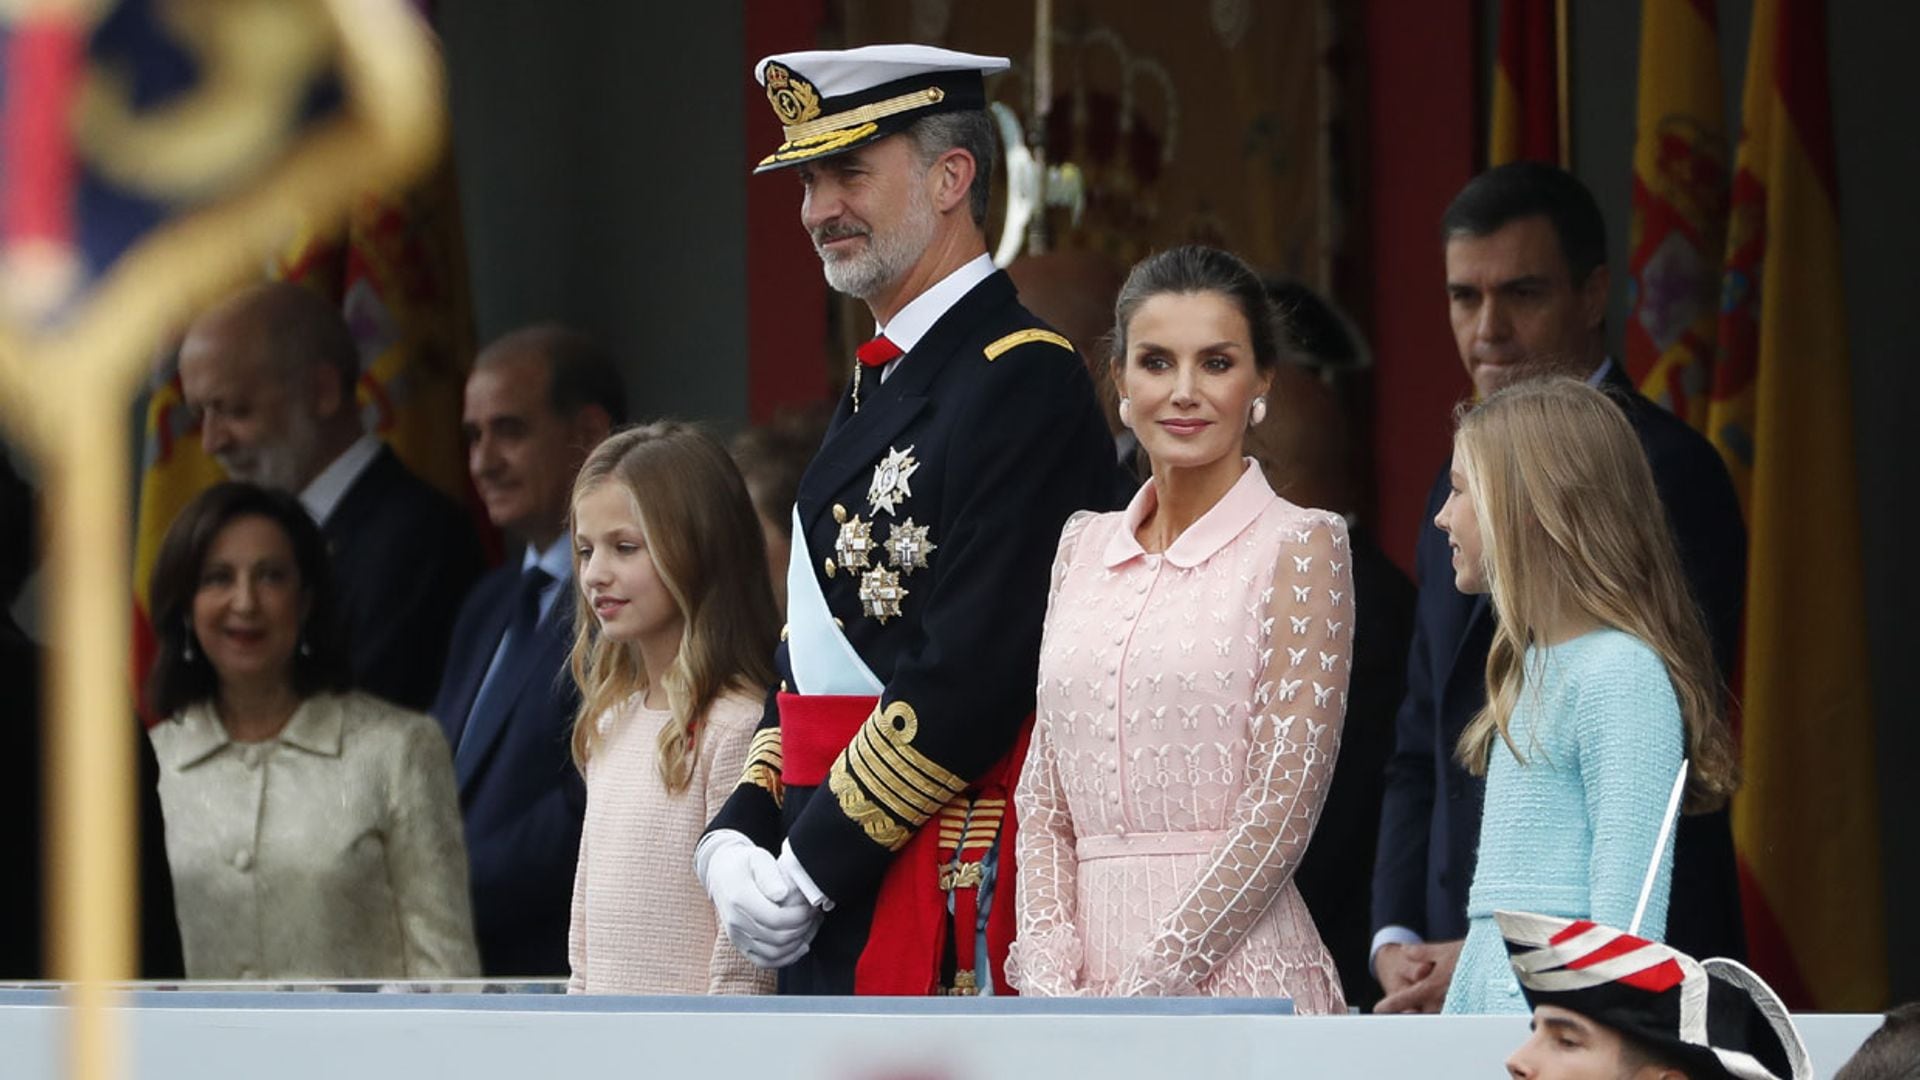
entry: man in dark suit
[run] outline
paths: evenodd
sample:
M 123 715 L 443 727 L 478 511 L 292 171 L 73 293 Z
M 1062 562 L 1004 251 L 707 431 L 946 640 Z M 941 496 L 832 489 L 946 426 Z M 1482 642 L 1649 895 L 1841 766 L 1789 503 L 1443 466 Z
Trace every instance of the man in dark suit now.
M 467 844 L 476 934 L 483 969 L 488 976 L 549 976 L 567 973 L 569 907 L 586 793 L 570 755 L 570 736 L 580 698 L 566 667 L 574 626 L 572 542 L 567 523 L 572 484 L 587 455 L 625 416 L 625 393 L 612 360 L 591 340 L 559 326 L 538 326 L 510 333 L 481 352 L 467 381 L 463 417 L 472 479 L 493 523 L 521 546 L 515 558 L 484 576 L 461 607 L 440 691 L 432 709 L 452 744 Z
M 328 539 L 349 637 L 356 686 L 408 708 L 423 709 L 432 700 L 457 605 L 483 566 L 471 518 L 456 502 L 411 473 L 394 453 L 363 428 L 354 392 L 361 372 L 357 348 L 340 314 L 313 291 L 285 282 L 250 286 L 197 318 L 183 342 L 178 360 L 185 400 L 200 418 L 203 445 L 231 478 L 297 493 Z
M 994 268 L 983 235 L 996 135 L 985 111 L 983 72 L 1005 70 L 1008 61 L 910 45 L 767 57 L 756 70 L 788 138 L 759 168 L 794 167 L 803 193 L 802 214 L 832 287 L 867 303 L 881 332 L 861 349 L 854 379 L 798 489 L 789 573 L 788 632 L 775 657 L 784 692 L 771 695 L 740 786 L 713 821 L 696 854 L 697 869 L 733 942 L 761 966 L 781 968 L 782 992 L 803 994 L 976 992 L 993 984 L 1011 927 L 1011 845 L 1000 843 L 999 889 L 984 855 L 997 840 L 1031 716 L 1050 566 L 1064 521 L 1073 510 L 1108 501 L 1112 448 L 1086 372 L 1067 341 L 1021 307 L 1009 277 Z
M 1637 392 L 1604 347 L 1608 284 L 1603 219 L 1590 193 L 1574 177 L 1552 166 L 1520 162 L 1491 170 L 1467 184 L 1443 217 L 1449 309 L 1460 356 L 1481 397 L 1519 380 L 1552 374 L 1585 378 L 1615 396 L 1641 441 L 1724 676 L 1729 671 L 1737 642 L 1745 573 L 1745 532 L 1736 495 L 1718 454 L 1702 436 Z M 1447 541 L 1432 520 L 1447 496 L 1450 461 L 1440 467 L 1417 545 L 1417 619 L 1383 808 L 1373 887 L 1374 970 L 1386 994 L 1376 1011 L 1438 1011 L 1458 957 L 1478 846 L 1483 784 L 1457 764 L 1453 753 L 1464 725 L 1484 703 L 1484 671 L 1494 621 L 1488 600 L 1455 591 Z M 1682 818 L 1677 832 L 1667 940 L 1692 955 L 1744 956 L 1744 936 L 1728 814 L 1723 811 Z

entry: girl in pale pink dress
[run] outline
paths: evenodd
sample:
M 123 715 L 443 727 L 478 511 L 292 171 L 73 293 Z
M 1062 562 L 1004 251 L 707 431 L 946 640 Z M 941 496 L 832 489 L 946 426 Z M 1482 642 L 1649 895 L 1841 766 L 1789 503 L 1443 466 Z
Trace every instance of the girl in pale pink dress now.
M 583 696 L 572 747 L 586 779 L 587 802 L 572 902 L 569 992 L 647 994 L 768 993 L 773 979 L 738 952 L 717 924 L 714 910 L 694 873 L 693 850 L 707 823 L 738 784 L 770 681 L 777 622 L 760 533 L 743 481 L 721 446 L 687 424 L 660 423 L 616 433 L 595 449 L 582 468 L 571 501 L 580 596 L 571 666 Z
M 1334 1012 L 1343 1000 L 1336 970 L 1292 881 L 1331 779 L 1344 714 L 1354 614 L 1345 524 L 1337 515 L 1296 506 L 1274 494 L 1257 465 L 1241 455 L 1245 429 L 1263 419 L 1277 351 L 1273 321 L 1260 281 L 1238 258 L 1215 249 L 1187 247 L 1152 256 L 1135 267 L 1116 305 L 1114 376 L 1122 415 L 1150 456 L 1153 475 L 1124 512 L 1074 517 L 1062 533 L 1044 632 L 1033 743 L 1016 791 L 1018 936 L 1009 963 L 1011 983 L 1023 993 L 1041 995 L 1196 995 L 1285 997 L 1302 1013 Z

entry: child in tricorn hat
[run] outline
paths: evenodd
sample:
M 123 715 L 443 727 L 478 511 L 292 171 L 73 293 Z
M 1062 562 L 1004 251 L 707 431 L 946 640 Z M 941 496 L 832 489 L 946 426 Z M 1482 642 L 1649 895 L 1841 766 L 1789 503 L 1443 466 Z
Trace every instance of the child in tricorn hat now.
M 1506 1062 L 1514 1080 L 1571 1080 L 1578 1077 L 1631 1077 L 1638 1080 L 1803 1080 L 1813 1075 L 1809 1056 L 1781 1000 L 1756 974 L 1736 961 L 1714 958 L 1699 961 L 1668 946 L 1586 920 L 1498 910 L 1495 915 L 1514 973 L 1533 1012 L 1532 1035 Z

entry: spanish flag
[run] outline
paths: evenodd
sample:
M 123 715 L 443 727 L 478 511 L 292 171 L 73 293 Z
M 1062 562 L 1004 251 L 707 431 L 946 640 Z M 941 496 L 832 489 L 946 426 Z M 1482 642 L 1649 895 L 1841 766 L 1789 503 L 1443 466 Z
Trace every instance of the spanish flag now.
M 1522 160 L 1564 164 L 1560 141 L 1560 99 L 1557 21 L 1554 0 L 1502 0 L 1489 132 L 1488 165 L 1494 166 Z
M 1746 512 L 1751 540 L 1742 681 L 1744 785 L 1734 803 L 1734 823 L 1753 960 L 1791 1006 L 1867 1013 L 1885 1007 L 1888 995 L 1873 714 L 1869 692 L 1858 503 L 1829 95 L 1825 5 L 1817 0 L 1756 0 L 1749 50 L 1742 133 L 1732 186 L 1721 325 L 1707 429 L 1729 465 Z
M 1625 359 L 1628 373 L 1645 394 L 1704 432 L 1719 319 L 1720 270 L 1725 251 L 1727 151 L 1714 0 L 1642 0 L 1639 81 L 1629 253 L 1631 312 L 1626 324 Z
M 157 364 L 150 383 L 147 402 L 135 541 L 133 645 L 132 653 L 134 689 L 144 719 L 149 725 L 163 718 L 146 714 L 144 695 L 145 674 L 151 670 L 156 646 L 147 608 L 151 578 L 165 531 L 180 511 L 200 492 L 225 477 L 219 465 L 202 449 L 197 418 L 187 409 L 175 361 L 170 355 Z
M 414 472 L 463 503 L 470 489 L 460 428 L 465 377 L 474 344 L 456 187 L 449 160 L 419 188 L 405 192 L 366 192 L 355 203 L 342 230 L 300 232 L 270 269 L 271 276 L 309 286 L 339 305 L 361 351 L 362 372 L 357 392 L 366 428 L 383 439 Z

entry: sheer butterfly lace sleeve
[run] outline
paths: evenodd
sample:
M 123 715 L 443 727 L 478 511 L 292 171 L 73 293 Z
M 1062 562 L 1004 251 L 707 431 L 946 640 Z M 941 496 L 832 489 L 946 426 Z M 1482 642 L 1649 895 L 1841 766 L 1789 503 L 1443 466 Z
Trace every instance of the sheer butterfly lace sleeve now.
M 1075 832 L 1065 790 L 1061 785 L 1055 749 L 1049 734 L 1043 694 L 1027 757 L 1013 796 L 1017 821 L 1015 899 L 1017 935 L 1009 951 L 1008 978 L 1022 993 L 1038 996 L 1080 995 L 1083 948 L 1075 918 L 1076 886 Z M 1063 585 L 1079 533 L 1093 514 L 1083 511 L 1072 516 L 1064 527 L 1052 574 L 1040 672 L 1042 687 L 1050 674 L 1044 658 L 1060 617 Z
M 1221 960 L 1231 953 L 1290 881 L 1310 838 L 1332 776 L 1346 705 L 1354 613 L 1345 522 L 1334 515 L 1316 513 L 1284 524 L 1285 535 L 1272 576 L 1272 593 L 1261 628 L 1260 670 L 1255 673 L 1244 790 L 1238 797 L 1224 838 L 1200 876 L 1117 980 L 1115 992 L 1122 995 L 1180 995 L 1197 993 Z

